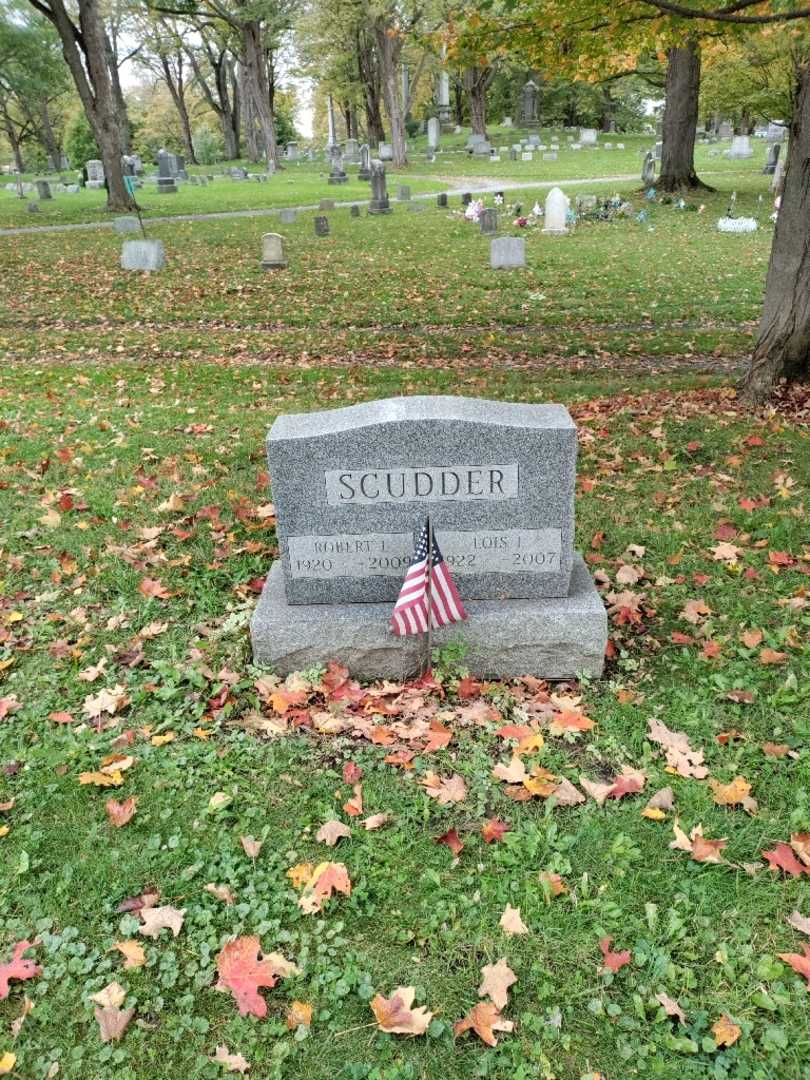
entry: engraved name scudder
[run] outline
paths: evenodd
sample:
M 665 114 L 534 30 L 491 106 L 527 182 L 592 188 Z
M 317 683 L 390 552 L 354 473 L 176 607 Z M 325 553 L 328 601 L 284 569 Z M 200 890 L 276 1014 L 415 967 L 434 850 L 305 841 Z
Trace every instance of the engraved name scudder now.
M 502 465 L 460 465 L 413 468 L 409 467 L 354 470 L 329 470 L 325 472 L 327 503 L 332 506 L 364 505 L 394 502 L 433 501 L 500 500 L 518 497 L 518 464 Z

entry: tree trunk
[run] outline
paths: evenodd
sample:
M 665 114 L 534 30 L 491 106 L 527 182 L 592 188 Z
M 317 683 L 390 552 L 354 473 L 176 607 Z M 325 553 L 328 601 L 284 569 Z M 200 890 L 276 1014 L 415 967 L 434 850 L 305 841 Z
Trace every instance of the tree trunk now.
M 263 145 L 263 151 L 268 171 L 274 173 L 280 166 L 274 119 L 270 101 L 267 73 L 267 61 L 261 24 L 256 20 L 249 20 L 242 24 L 243 66 L 243 85 L 251 101 L 252 111 L 259 128 Z
M 454 79 L 453 84 L 453 109 L 455 120 L 455 125 L 459 127 L 463 126 L 464 116 L 464 96 L 463 87 L 458 79 Z
M 199 65 L 195 49 L 186 49 L 186 55 L 192 66 L 196 82 L 207 102 L 218 117 L 222 131 L 226 160 L 237 160 L 240 155 L 239 122 L 239 97 L 237 83 L 232 64 L 225 49 L 219 48 L 207 38 L 204 31 L 197 26 L 214 78 L 215 96 Z
M 463 73 L 463 85 L 466 94 L 472 132 L 487 138 L 486 121 L 486 93 L 491 81 L 493 68 L 467 67 Z
M 176 79 L 168 58 L 164 56 L 160 57 L 165 83 L 169 91 L 180 121 L 182 139 L 188 161 L 193 164 L 198 164 L 194 150 L 190 120 L 185 99 L 185 81 L 182 75 L 182 52 L 177 55 L 178 72 Z
M 600 128 L 603 133 L 611 133 L 615 131 L 614 115 L 616 104 L 613 98 L 612 92 L 609 84 L 602 87 L 601 117 Z
M 47 100 L 42 100 L 40 107 L 40 122 L 39 126 L 43 148 L 47 156 L 53 161 L 55 170 L 59 170 L 61 162 L 61 148 L 54 132 Z
M 698 114 L 701 60 L 699 46 L 693 39 L 687 46 L 670 48 L 667 55 L 668 60 L 665 103 L 663 121 L 663 141 L 661 171 L 656 187 L 661 191 L 674 192 L 683 188 L 712 190 L 697 177 L 694 165 L 694 151 Z
M 24 161 L 22 155 L 21 145 L 12 126 L 5 126 L 3 130 L 8 140 L 12 150 L 15 166 L 15 170 L 20 173 L 24 172 Z
M 379 66 L 379 61 L 372 34 L 363 28 L 355 28 L 355 51 L 359 80 L 363 91 L 368 143 L 373 146 L 385 141 L 385 133 L 381 111 L 381 99 L 382 95 Z
M 47 4 L 38 0 L 34 6 L 52 22 L 60 36 L 63 54 L 72 76 L 103 161 L 108 195 L 106 208 L 111 211 L 130 211 L 137 207 L 124 182 L 122 160 L 122 137 L 108 57 L 108 41 L 97 0 L 78 0 L 79 28 L 74 24 L 65 6 L 64 0 L 48 0 Z
M 400 98 L 400 60 L 402 44 L 401 38 L 394 32 L 389 19 L 384 16 L 377 16 L 374 24 L 377 46 L 380 58 L 383 94 L 391 128 L 392 160 L 393 167 L 404 167 L 407 163 L 405 121 L 404 108 Z
M 108 35 L 105 30 L 105 39 L 110 75 L 118 121 L 122 154 L 130 154 L 132 149 L 131 140 L 131 130 L 126 102 L 124 97 L 120 79 L 117 56 Z
M 804 381 L 810 377 L 810 62 L 797 64 L 795 95 L 789 135 L 783 193 L 775 230 L 766 282 L 763 312 L 757 342 L 747 371 L 740 385 L 742 396 L 753 403 L 761 403 L 767 398 L 779 380 Z
M 348 137 L 357 140 L 358 138 L 358 129 L 357 110 L 356 106 L 353 102 L 349 107 L 348 128 Z

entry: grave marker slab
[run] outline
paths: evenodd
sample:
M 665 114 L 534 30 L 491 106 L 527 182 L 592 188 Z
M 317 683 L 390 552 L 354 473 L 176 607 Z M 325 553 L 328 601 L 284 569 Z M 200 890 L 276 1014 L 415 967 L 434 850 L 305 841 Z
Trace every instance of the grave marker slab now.
M 526 266 L 525 253 L 525 239 L 521 237 L 513 237 L 509 236 L 496 238 L 491 241 L 490 252 L 490 268 L 495 269 L 502 269 L 521 268 Z
M 128 240 L 123 243 L 121 259 L 121 269 L 151 272 L 162 269 L 165 265 L 165 253 L 163 243 L 159 240 L 140 240 Z

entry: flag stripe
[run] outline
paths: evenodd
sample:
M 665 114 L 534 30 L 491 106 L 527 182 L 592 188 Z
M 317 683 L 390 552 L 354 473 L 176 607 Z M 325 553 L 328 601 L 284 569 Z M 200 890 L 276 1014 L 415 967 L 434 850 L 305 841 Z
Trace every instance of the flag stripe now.
M 467 618 L 460 596 L 434 536 L 432 551 L 428 552 L 428 527 L 426 523 L 420 534 L 414 555 L 406 574 L 390 620 L 392 633 L 401 636 L 427 632 L 428 623 L 436 629 Z

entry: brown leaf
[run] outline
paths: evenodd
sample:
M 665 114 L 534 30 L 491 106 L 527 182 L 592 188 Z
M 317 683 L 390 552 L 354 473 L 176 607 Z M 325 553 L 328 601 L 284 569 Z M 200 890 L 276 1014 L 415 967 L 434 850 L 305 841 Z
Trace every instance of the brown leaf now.
M 454 1036 L 457 1037 L 471 1029 L 488 1045 L 493 1047 L 497 1045 L 497 1040 L 494 1031 L 512 1032 L 514 1025 L 512 1021 L 504 1020 L 496 1006 L 490 1002 L 479 1002 L 468 1013 L 465 1017 L 455 1023 L 453 1028 Z
M 517 981 L 517 977 L 507 964 L 505 958 L 501 958 L 495 965 L 485 965 L 481 970 L 483 978 L 478 991 L 479 997 L 489 996 L 499 1011 L 505 1009 L 508 999 L 508 988 Z
M 688 737 L 684 732 L 674 732 L 659 720 L 652 718 L 648 720 L 649 727 L 648 738 L 663 747 L 667 764 L 681 776 L 702 779 L 708 775 L 708 770 L 704 764 L 704 753 L 701 749 L 696 750 L 691 747 Z
M 803 944 L 803 954 L 791 953 L 779 953 L 778 956 L 787 963 L 799 974 L 807 979 L 807 987 L 810 991 L 810 945 Z
M 336 819 L 331 819 L 323 824 L 316 835 L 316 841 L 326 844 L 327 846 L 334 847 L 341 838 L 346 838 L 351 836 L 351 830 L 347 825 Z
M 122 1010 L 115 1007 L 97 1008 L 93 1011 L 95 1018 L 99 1025 L 101 1041 L 105 1043 L 119 1041 L 135 1012 L 134 1008 Z
M 787 923 L 800 932 L 810 936 L 810 917 L 804 916 L 796 909 L 786 919 Z
M 585 802 L 585 798 L 575 785 L 566 778 L 562 778 L 554 790 L 553 795 L 557 806 L 564 807 L 573 806 Z
M 177 909 L 169 904 L 164 906 L 145 908 L 141 909 L 140 914 L 143 924 L 139 929 L 140 934 L 153 938 L 157 938 L 163 929 L 167 928 L 171 930 L 174 937 L 177 937 L 182 927 L 185 913 L 185 909 Z
M 500 763 L 496 764 L 492 771 L 493 777 L 507 783 L 522 783 L 527 777 L 526 767 L 522 759 L 515 754 L 509 764 Z
M 723 1014 L 711 1027 L 717 1045 L 729 1047 L 736 1043 L 742 1033 L 741 1028 L 734 1023 L 727 1014 Z
M 810 867 L 810 833 L 795 833 L 791 835 L 790 842 L 791 846 L 805 866 Z
M 361 823 L 367 831 L 371 831 L 376 830 L 384 826 L 390 819 L 391 815 L 388 813 L 379 813 L 361 820 Z
M 487 819 L 482 825 L 481 830 L 483 839 L 487 843 L 499 842 L 505 834 L 511 828 L 509 824 L 497 818 Z
M 672 788 L 668 786 L 661 789 L 652 796 L 647 804 L 647 808 L 664 811 L 672 811 L 674 808 L 674 794 Z
M 384 1032 L 401 1034 L 424 1035 L 433 1016 L 425 1007 L 412 1008 L 415 994 L 415 987 L 398 987 L 388 1000 L 378 993 L 370 1002 L 370 1006 L 377 1020 L 379 1028 Z
M 670 844 L 671 849 L 687 851 L 695 861 L 716 864 L 723 864 L 726 860 L 722 857 L 721 852 L 728 842 L 725 838 L 714 840 L 707 839 L 703 836 L 702 825 L 695 825 L 688 837 L 681 829 L 677 817 L 672 827 L 676 838 Z
M 246 854 L 251 858 L 257 858 L 264 842 L 255 840 L 252 836 L 241 836 L 240 839 L 241 844 Z
M 353 785 L 353 796 L 344 804 L 343 809 L 346 814 L 351 817 L 360 816 L 363 811 L 363 801 L 362 784 L 359 782 Z
M 771 850 L 762 852 L 763 857 L 767 860 L 772 871 L 782 870 L 787 875 L 797 877 L 804 873 L 810 873 L 810 869 L 797 859 L 792 849 L 788 844 L 780 842 Z
M 230 906 L 235 902 L 236 898 L 231 889 L 226 885 L 218 885 L 214 883 L 207 883 L 204 887 L 206 891 L 213 895 L 217 899 Z
M 440 805 L 446 805 L 463 801 L 467 794 L 467 787 L 462 777 L 455 773 L 450 778 L 442 778 L 429 771 L 420 781 L 428 796 L 436 799 Z
M 662 992 L 655 995 L 657 1000 L 662 1006 L 669 1017 L 677 1017 L 680 1022 L 685 1025 L 687 1022 L 686 1017 L 682 1009 L 677 1002 L 665 993 Z
M 148 598 L 169 599 L 172 595 L 159 580 L 146 577 L 144 577 L 139 584 L 139 592 L 144 596 Z
M 436 838 L 436 843 L 441 843 L 446 845 L 457 858 L 465 846 L 455 829 L 451 829 L 441 836 Z
M 126 991 L 118 982 L 113 981 L 101 990 L 95 993 L 90 995 L 90 999 L 103 1008 L 117 1008 L 124 1002 L 126 995 Z

